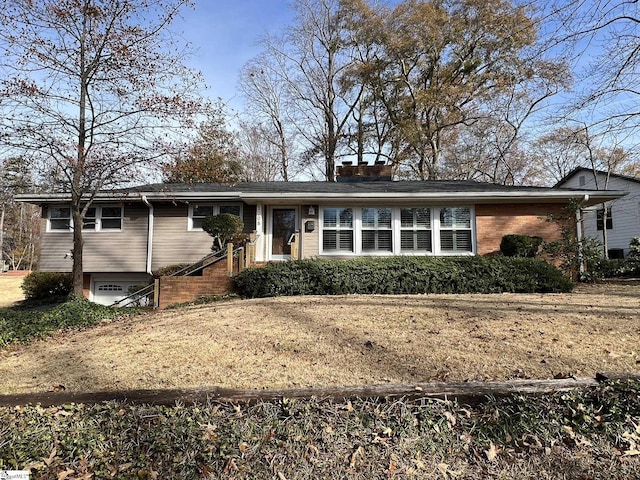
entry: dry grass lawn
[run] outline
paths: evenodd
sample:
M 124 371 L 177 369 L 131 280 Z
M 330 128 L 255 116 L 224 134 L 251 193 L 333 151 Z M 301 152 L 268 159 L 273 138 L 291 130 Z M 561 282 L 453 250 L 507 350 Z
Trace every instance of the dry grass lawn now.
M 591 376 L 598 372 L 640 372 L 640 285 L 630 285 L 582 285 L 572 294 L 539 294 L 299 297 L 231 301 L 150 314 L 103 323 L 85 331 L 65 333 L 50 339 L 0 352 L 0 393 L 45 391 L 62 384 L 67 390 L 96 390 L 149 388 L 192 388 L 212 385 L 255 389 L 288 387 L 535 378 L 573 375 Z
M 0 275 L 0 307 L 8 307 L 19 301 L 24 299 L 23 293 L 20 287 L 24 277 L 22 276 L 16 276 Z

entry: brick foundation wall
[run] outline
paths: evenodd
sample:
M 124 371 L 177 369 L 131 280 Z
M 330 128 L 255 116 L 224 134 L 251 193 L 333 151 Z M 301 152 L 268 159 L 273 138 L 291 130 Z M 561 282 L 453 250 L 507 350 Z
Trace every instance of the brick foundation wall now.
M 224 295 L 232 292 L 233 288 L 233 278 L 228 276 L 227 265 L 226 259 L 214 263 L 211 267 L 204 268 L 201 276 L 164 276 L 160 278 L 159 304 L 159 308 L 162 309 L 172 304 L 190 302 L 204 296 L 211 296 Z M 238 271 L 238 262 L 235 258 L 234 265 L 234 272 Z
M 559 223 L 546 221 L 550 213 L 557 217 L 567 215 L 563 210 L 567 204 L 510 204 L 506 205 L 494 204 L 481 204 L 475 206 L 476 222 L 476 231 L 478 254 L 483 255 L 499 252 L 501 240 L 504 235 L 511 234 L 529 235 L 542 237 L 544 241 L 549 242 L 561 239 L 561 229 Z
M 83 273 L 83 294 L 85 298 L 90 298 L 90 294 L 91 290 L 90 291 L 91 285 L 91 274 Z

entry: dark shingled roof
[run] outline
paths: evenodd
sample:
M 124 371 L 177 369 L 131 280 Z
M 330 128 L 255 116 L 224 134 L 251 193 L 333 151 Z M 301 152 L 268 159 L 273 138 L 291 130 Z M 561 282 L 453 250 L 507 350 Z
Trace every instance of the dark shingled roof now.
M 184 183 L 158 183 L 139 186 L 125 190 L 140 193 L 152 192 L 156 193 L 213 192 L 242 192 L 243 194 L 274 193 L 404 193 L 431 192 L 468 192 L 472 193 L 485 192 L 547 192 L 553 189 L 549 187 L 510 186 L 470 181 L 434 180 L 430 181 L 378 181 L 356 182 L 244 182 L 235 184 L 203 183 L 188 184 Z

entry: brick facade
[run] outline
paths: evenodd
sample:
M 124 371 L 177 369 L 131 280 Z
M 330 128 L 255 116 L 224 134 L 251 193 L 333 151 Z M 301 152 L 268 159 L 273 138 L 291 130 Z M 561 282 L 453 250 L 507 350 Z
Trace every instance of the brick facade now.
M 159 304 L 159 308 L 162 309 L 172 304 L 190 302 L 198 299 L 198 297 L 224 295 L 233 291 L 233 279 L 228 274 L 226 258 L 202 270 L 202 276 L 164 276 L 160 278 Z M 238 272 L 238 259 L 234 259 L 234 272 Z
M 558 223 L 547 221 L 550 214 L 556 217 L 566 216 L 565 208 L 567 204 L 479 204 L 475 206 L 476 224 L 477 250 L 478 255 L 485 255 L 500 252 L 500 244 L 503 236 L 509 234 L 533 235 L 542 237 L 547 242 L 555 241 L 561 239 L 561 228 Z

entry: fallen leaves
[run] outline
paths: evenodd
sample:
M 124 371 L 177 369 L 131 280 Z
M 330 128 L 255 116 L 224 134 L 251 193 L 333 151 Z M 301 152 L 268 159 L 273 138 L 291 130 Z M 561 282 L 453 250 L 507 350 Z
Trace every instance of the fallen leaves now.
M 484 451 L 485 454 L 489 462 L 494 462 L 498 455 L 502 450 L 497 448 L 492 441 L 491 443 L 490 441 L 490 447 L 489 449 Z
M 638 424 L 633 432 L 624 432 L 621 437 L 629 444 L 629 448 L 624 452 L 624 456 L 633 456 L 640 455 L 640 424 Z

